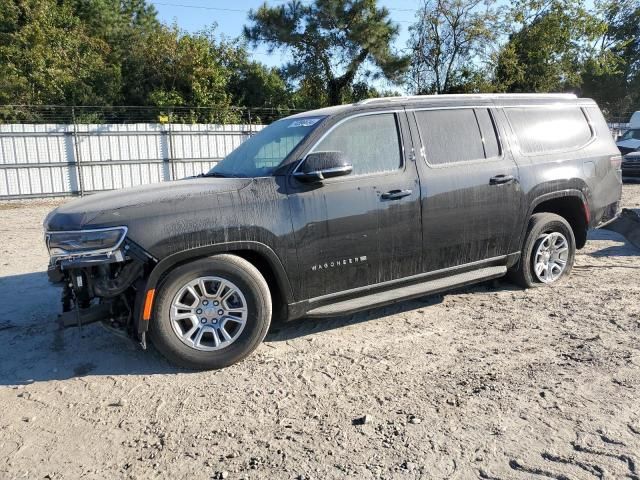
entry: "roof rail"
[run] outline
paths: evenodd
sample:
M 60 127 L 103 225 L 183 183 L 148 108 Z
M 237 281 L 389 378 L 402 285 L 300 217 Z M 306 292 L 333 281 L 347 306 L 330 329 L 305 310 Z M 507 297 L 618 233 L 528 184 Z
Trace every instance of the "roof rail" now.
M 381 102 L 393 102 L 412 101 L 432 99 L 462 98 L 477 99 L 522 98 L 528 98 L 532 99 L 539 98 L 552 98 L 577 99 L 576 95 L 572 93 L 493 93 L 489 94 L 445 94 L 423 95 L 384 97 L 364 99 L 356 103 L 356 105 L 362 105 Z

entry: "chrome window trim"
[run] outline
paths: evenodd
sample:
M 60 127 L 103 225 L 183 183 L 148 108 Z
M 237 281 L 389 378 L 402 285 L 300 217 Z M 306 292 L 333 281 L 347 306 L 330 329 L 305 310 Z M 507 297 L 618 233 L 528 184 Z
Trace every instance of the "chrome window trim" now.
M 119 249 L 127 235 L 128 231 L 128 226 L 117 226 L 115 227 L 111 227 L 95 229 L 90 229 L 55 231 L 49 231 L 45 232 L 45 241 L 50 258 L 62 258 L 99 255 L 104 254 L 111 254 Z M 96 232 L 111 231 L 112 230 L 122 230 L 124 233 L 116 244 L 112 247 L 103 249 L 80 252 L 70 252 L 63 250 L 66 253 L 52 255 L 49 245 L 50 235 L 55 234 L 91 233 Z

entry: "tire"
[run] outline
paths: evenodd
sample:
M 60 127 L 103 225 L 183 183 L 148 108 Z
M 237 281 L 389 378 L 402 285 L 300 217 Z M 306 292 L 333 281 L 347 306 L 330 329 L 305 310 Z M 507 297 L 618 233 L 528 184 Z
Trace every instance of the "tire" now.
M 563 217 L 550 213 L 538 213 L 531 216 L 518 264 L 509 271 L 508 277 L 511 281 L 524 288 L 534 288 L 557 283 L 569 275 L 574 264 L 576 247 L 575 238 L 571 227 Z M 551 234 L 560 234 L 566 241 L 567 246 L 566 257 L 562 256 L 566 262 L 561 272 L 554 278 L 543 281 L 536 272 L 536 255 L 541 243 L 550 241 L 554 238 L 547 236 Z M 561 242 L 561 238 L 557 235 L 556 242 Z M 541 276 L 549 270 L 547 268 Z M 546 245 L 542 245 L 543 250 Z
M 149 331 L 154 346 L 171 362 L 182 367 L 199 370 L 224 368 L 242 360 L 252 353 L 264 339 L 270 325 L 272 313 L 272 303 L 268 286 L 264 278 L 252 264 L 241 258 L 227 253 L 197 260 L 177 267 L 166 276 L 159 287 Z M 194 334 L 189 335 L 190 329 L 196 329 Z M 233 290 L 228 299 L 223 297 Z M 227 340 L 224 334 L 232 339 Z M 189 308 L 181 308 L 187 304 Z

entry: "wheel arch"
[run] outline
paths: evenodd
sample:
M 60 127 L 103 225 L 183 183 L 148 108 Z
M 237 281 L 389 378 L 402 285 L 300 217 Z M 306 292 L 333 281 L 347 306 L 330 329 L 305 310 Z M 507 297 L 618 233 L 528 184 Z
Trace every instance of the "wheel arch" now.
M 526 218 L 530 218 L 533 214 L 540 213 L 554 213 L 564 218 L 568 222 L 572 229 L 576 242 L 576 249 L 582 249 L 586 243 L 589 221 L 589 207 L 586 199 L 583 193 L 578 190 L 564 190 L 540 196 L 531 205 L 530 210 Z
M 175 253 L 161 260 L 153 269 L 148 276 L 144 285 L 138 292 L 134 316 L 136 323 L 136 329 L 138 333 L 147 332 L 149 322 L 143 318 L 143 304 L 149 291 L 154 291 L 161 282 L 164 276 L 176 267 L 200 258 L 204 258 L 223 253 L 236 255 L 248 261 L 259 270 L 267 282 L 272 298 L 274 315 L 286 317 L 288 304 L 294 303 L 293 291 L 284 266 L 275 252 L 263 243 L 248 241 L 224 243 L 195 248 Z

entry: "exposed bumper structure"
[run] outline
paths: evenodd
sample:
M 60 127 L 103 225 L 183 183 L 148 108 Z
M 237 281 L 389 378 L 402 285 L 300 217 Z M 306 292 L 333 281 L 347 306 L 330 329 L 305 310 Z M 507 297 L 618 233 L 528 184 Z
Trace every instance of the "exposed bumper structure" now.
M 78 326 L 98 321 L 107 321 L 111 326 L 127 331 L 131 336 L 139 338 L 144 343 L 144 332 L 139 332 L 137 318 L 142 297 L 145 277 L 155 264 L 155 259 L 140 247 L 125 237 L 126 228 L 122 237 L 111 236 L 111 244 L 92 250 L 85 248 L 74 252 L 75 245 L 84 246 L 89 235 L 97 231 L 64 232 L 63 236 L 56 232 L 47 232 L 46 237 L 51 259 L 48 269 L 49 280 L 53 283 L 62 285 L 62 313 L 59 321 L 63 327 Z M 95 242 L 103 241 L 94 237 Z M 63 242 L 68 249 L 60 246 Z

